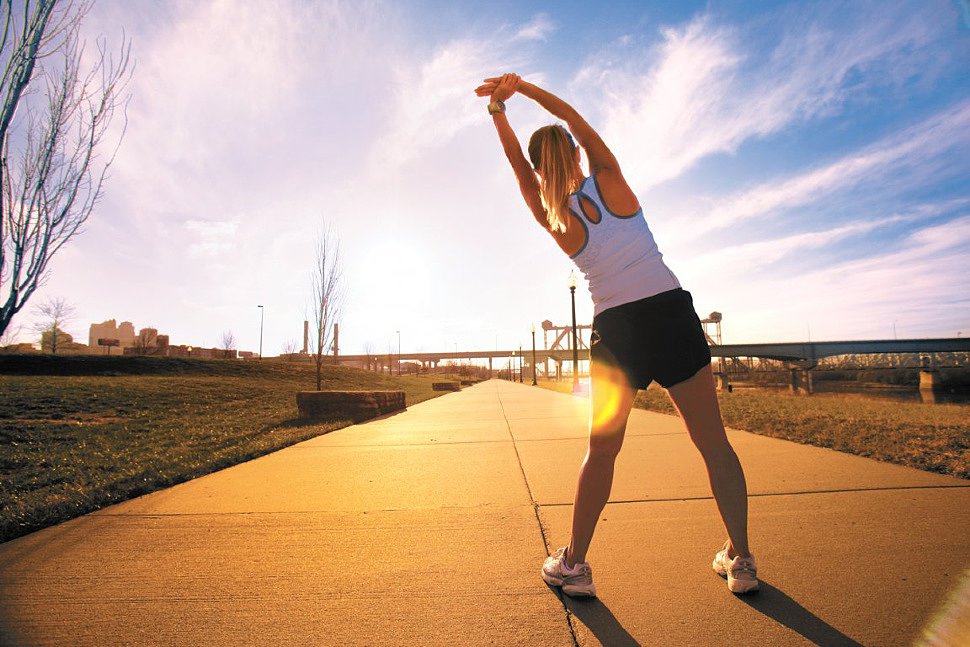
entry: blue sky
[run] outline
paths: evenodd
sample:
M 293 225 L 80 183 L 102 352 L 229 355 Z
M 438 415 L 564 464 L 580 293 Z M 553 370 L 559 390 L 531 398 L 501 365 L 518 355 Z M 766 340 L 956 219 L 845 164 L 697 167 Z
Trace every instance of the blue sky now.
M 343 353 L 396 349 L 400 329 L 404 351 L 528 346 L 532 322 L 569 323 L 568 260 L 530 219 L 474 86 L 485 76 L 513 70 L 573 102 L 613 148 L 671 268 L 692 293 L 700 315 L 722 311 L 724 342 L 892 338 L 970 335 L 970 14 L 964 2 L 604 2 L 600 3 L 306 2 L 131 2 L 99 0 L 85 26 L 89 38 L 131 36 L 137 67 L 131 86 L 128 129 L 101 203 L 82 236 L 56 258 L 51 279 L 34 300 L 65 295 L 80 315 L 69 331 L 86 340 L 88 323 L 114 318 L 167 331 L 175 344 L 215 345 L 230 328 L 246 350 L 258 347 L 259 303 L 266 306 L 265 354 L 301 338 L 316 233 L 324 217 L 339 234 L 348 296 L 341 324 Z M 509 118 L 522 139 L 551 119 L 520 96 L 509 101 Z M 577 312 L 587 324 L 593 309 L 582 287 Z

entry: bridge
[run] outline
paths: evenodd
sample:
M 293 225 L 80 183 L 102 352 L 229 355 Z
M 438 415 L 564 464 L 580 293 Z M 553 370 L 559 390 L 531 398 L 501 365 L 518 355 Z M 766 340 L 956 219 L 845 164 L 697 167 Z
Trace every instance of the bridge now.
M 711 355 L 716 358 L 737 358 L 746 357 L 778 360 L 788 362 L 791 368 L 805 370 L 813 368 L 819 359 L 825 357 L 856 354 L 905 353 L 931 354 L 945 352 L 970 352 L 970 337 L 919 339 L 795 342 L 735 344 L 711 344 Z M 489 360 L 490 367 L 495 359 L 501 364 L 512 359 L 521 357 L 524 366 L 531 367 L 534 353 L 531 348 L 518 349 L 447 352 L 427 352 L 374 355 L 341 355 L 338 360 L 342 363 L 377 363 L 414 361 L 426 365 L 436 365 L 442 361 Z M 549 350 L 535 349 L 535 360 L 536 364 L 552 361 L 560 365 L 573 360 L 573 350 L 558 348 Z M 589 361 L 589 349 L 581 341 L 576 353 L 580 361 Z

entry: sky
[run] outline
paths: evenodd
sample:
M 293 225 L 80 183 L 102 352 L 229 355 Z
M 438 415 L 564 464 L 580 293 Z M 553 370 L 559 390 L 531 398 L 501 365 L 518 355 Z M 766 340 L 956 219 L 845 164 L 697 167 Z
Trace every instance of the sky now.
M 945 337 L 970 334 L 970 9 L 963 0 L 784 2 L 730 0 L 639 2 L 224 1 L 98 0 L 84 24 L 85 38 L 115 46 L 130 37 L 135 67 L 124 135 L 100 203 L 81 234 L 53 259 L 50 278 L 30 304 L 59 296 L 74 304 L 78 316 L 66 330 L 85 342 L 89 324 L 114 318 L 169 334 L 172 343 L 215 347 L 230 329 L 242 350 L 258 350 L 262 304 L 264 355 L 277 355 L 289 343 L 301 346 L 316 238 L 328 224 L 339 241 L 345 300 L 339 321 L 341 353 L 397 351 L 420 352 L 530 347 L 530 325 L 570 323 L 569 260 L 526 210 L 476 87 L 483 78 L 512 71 L 568 100 L 597 129 L 616 155 L 670 268 L 693 296 L 699 315 L 721 311 L 724 343 Z M 509 120 L 524 143 L 535 128 L 556 121 L 523 96 L 507 101 Z M 593 307 L 582 279 L 577 294 L 577 319 L 589 324 Z M 13 325 L 28 325 L 34 315 L 29 304 Z M 107 139 L 122 133 L 120 118 Z

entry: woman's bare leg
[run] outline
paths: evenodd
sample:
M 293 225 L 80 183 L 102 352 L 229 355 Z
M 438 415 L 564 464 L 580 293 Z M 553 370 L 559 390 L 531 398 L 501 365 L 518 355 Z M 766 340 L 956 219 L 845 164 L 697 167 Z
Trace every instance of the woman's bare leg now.
M 735 452 L 727 439 L 721 417 L 711 367 L 707 366 L 692 377 L 668 389 L 668 393 L 686 424 L 690 437 L 702 455 L 706 465 L 712 491 L 730 539 L 728 556 L 749 557 L 747 529 L 747 499 L 746 482 L 742 468 Z
M 579 472 L 572 519 L 572 534 L 567 554 L 567 566 L 572 566 L 579 562 L 584 562 L 599 516 L 608 500 L 612 484 L 615 460 L 622 445 L 627 421 L 636 391 L 630 387 L 622 372 L 599 362 L 592 362 L 591 367 L 591 395 L 590 432 L 588 450 Z

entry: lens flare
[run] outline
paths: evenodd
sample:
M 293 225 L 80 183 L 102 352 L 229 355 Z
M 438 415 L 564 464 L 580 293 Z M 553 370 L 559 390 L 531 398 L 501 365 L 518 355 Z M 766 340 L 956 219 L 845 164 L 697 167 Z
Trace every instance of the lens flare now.
M 618 417 L 625 416 L 625 410 L 629 408 L 630 390 L 623 372 L 616 368 L 602 365 L 598 366 L 594 365 L 591 370 L 591 397 L 592 405 L 590 413 L 591 428 L 595 429 L 614 425 Z
M 919 647 L 944 647 L 952 645 L 970 645 L 970 569 L 966 569 L 959 579 L 957 584 L 930 619 L 916 644 Z

